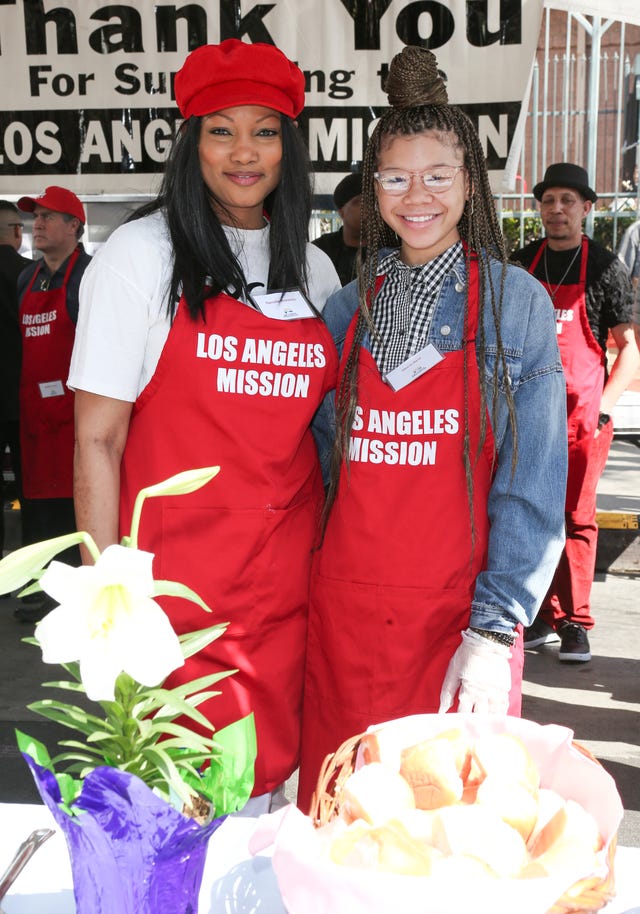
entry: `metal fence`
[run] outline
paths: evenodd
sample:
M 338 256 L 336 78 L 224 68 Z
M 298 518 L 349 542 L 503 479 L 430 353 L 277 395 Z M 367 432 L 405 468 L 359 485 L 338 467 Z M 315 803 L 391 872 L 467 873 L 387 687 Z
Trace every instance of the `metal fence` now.
M 599 198 L 587 221 L 586 231 L 613 249 L 617 247 L 622 233 L 640 211 L 640 188 L 634 168 L 640 164 L 640 119 L 637 114 L 640 101 L 640 27 L 598 17 L 545 9 L 532 80 L 526 128 L 514 194 L 496 194 L 496 205 L 512 247 L 520 246 L 542 232 L 531 189 L 542 177 L 547 166 L 555 161 L 572 161 L 585 166 Z

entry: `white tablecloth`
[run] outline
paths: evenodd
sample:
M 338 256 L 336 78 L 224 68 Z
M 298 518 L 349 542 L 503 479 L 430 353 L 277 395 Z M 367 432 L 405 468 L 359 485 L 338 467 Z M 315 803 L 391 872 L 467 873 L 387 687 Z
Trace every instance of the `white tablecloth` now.
M 256 824 L 256 819 L 228 818 L 214 834 L 210 842 L 200 897 L 199 914 L 286 914 L 269 857 L 265 855 L 251 857 L 246 846 Z M 64 838 L 58 831 L 36 853 L 26 866 L 2 902 L 2 914 L 75 914 L 70 868 Z M 0 875 L 5 871 L 19 844 L 36 828 L 56 827 L 46 807 L 38 805 L 0 804 Z M 618 848 L 615 867 L 617 891 L 615 900 L 602 910 L 601 914 L 640 914 L 640 848 L 623 848 Z

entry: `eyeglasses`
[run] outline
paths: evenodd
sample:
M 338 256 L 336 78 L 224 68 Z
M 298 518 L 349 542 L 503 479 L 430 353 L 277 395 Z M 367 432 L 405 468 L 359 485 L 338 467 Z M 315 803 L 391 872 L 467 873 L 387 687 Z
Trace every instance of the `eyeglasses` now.
M 384 192 L 393 195 L 399 195 L 406 194 L 410 189 L 413 178 L 421 178 L 424 188 L 433 193 L 441 193 L 451 188 L 456 176 L 459 171 L 464 169 L 463 165 L 456 166 L 445 166 L 422 172 L 387 171 L 374 173 L 374 177 Z
M 10 222 L 5 224 L 9 227 L 15 226 L 24 227 L 24 223 L 20 222 Z

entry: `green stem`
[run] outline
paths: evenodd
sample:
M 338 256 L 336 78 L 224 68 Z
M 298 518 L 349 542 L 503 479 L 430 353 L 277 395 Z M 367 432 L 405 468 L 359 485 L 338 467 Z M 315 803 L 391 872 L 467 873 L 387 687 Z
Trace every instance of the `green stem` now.
M 147 490 L 143 488 L 139 492 L 135 499 L 131 523 L 131 528 L 127 545 L 137 550 L 138 534 L 142 509 L 144 501 L 147 496 Z
M 91 556 L 95 564 L 100 556 L 100 551 L 97 546 L 94 540 L 89 533 L 83 532 L 82 535 L 84 544 Z

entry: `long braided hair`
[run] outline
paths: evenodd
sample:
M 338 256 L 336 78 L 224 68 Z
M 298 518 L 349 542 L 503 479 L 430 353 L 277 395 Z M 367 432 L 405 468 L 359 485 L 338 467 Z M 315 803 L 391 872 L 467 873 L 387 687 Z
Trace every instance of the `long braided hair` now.
M 409 46 L 392 59 L 385 88 L 391 106 L 380 118 L 368 143 L 363 162 L 362 205 L 362 236 L 366 254 L 358 273 L 359 311 L 354 336 L 336 398 L 337 428 L 331 463 L 331 477 L 323 519 L 325 525 L 337 491 L 342 462 L 349 468 L 349 446 L 358 397 L 358 356 L 365 334 L 378 335 L 371 315 L 376 300 L 376 281 L 379 252 L 384 247 L 398 247 L 401 241 L 381 217 L 376 197 L 374 176 L 381 148 L 394 138 L 428 132 L 462 150 L 469 183 L 469 197 L 458 225 L 459 236 L 465 244 L 467 276 L 472 258 L 477 255 L 479 278 L 478 349 L 480 369 L 480 435 L 476 453 L 472 455 L 469 433 L 467 356 L 464 346 L 465 402 L 464 443 L 464 463 L 472 533 L 472 549 L 475 536 L 473 505 L 473 468 L 485 443 L 487 428 L 486 417 L 488 403 L 492 418 L 496 415 L 499 384 L 499 368 L 508 379 L 506 361 L 500 331 L 502 303 L 508 256 L 504 239 L 493 203 L 484 154 L 476 130 L 468 117 L 460 108 L 448 104 L 448 95 L 434 55 L 426 49 Z M 485 338 L 484 315 L 488 303 L 496 327 L 497 351 L 489 392 L 484 370 Z M 507 383 L 506 396 L 514 443 L 512 473 L 517 459 L 516 420 L 512 393 Z M 500 286 L 495 288 L 488 261 L 489 255 L 502 263 Z M 465 302 L 465 338 L 468 322 L 468 282 Z

